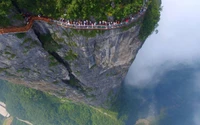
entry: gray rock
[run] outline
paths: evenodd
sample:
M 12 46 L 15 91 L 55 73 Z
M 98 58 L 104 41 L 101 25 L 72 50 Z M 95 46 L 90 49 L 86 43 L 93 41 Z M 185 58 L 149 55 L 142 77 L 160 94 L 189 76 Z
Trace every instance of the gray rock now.
M 88 104 L 102 106 L 106 107 L 106 102 L 112 98 L 108 96 L 110 92 L 114 94 L 111 96 L 115 96 L 119 90 L 123 80 L 132 62 L 136 55 L 139 48 L 141 47 L 142 43 L 138 38 L 139 31 L 140 27 L 137 25 L 125 31 L 121 29 L 110 30 L 98 34 L 94 37 L 87 37 L 81 35 L 76 31 L 41 22 L 36 22 L 33 27 L 34 31 L 32 29 L 27 32 L 25 37 L 21 39 L 17 38 L 14 34 L 10 34 L 0 35 L 0 53 L 4 53 L 0 55 L 0 77 L 2 78 L 19 79 L 28 83 L 30 83 L 29 87 L 52 93 L 57 96 L 66 97 L 76 101 L 82 101 Z M 63 80 L 70 80 L 69 72 L 65 66 L 61 63 L 51 66 L 51 56 L 48 52 L 44 50 L 35 33 L 36 32 L 43 34 L 52 33 L 54 40 L 62 47 L 55 52 L 64 60 L 69 63 L 72 73 L 80 82 L 80 83 L 84 88 L 87 94 L 86 94 L 71 86 L 63 82 Z M 72 53 L 68 56 L 73 59 L 67 60 L 66 55 L 72 49 Z

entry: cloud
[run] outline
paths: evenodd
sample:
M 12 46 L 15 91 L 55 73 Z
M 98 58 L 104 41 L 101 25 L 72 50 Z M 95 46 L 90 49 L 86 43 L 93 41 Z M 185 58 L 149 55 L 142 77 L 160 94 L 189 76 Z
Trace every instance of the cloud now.
M 190 73 L 195 73 L 191 81 L 187 82 L 192 86 L 186 86 L 192 88 L 184 89 L 183 90 L 191 91 L 191 96 L 187 98 L 183 97 L 183 98 L 191 101 L 183 104 L 194 110 L 188 113 L 188 119 L 192 118 L 194 125 L 200 125 L 200 70 L 199 66 L 200 62 L 200 36 L 199 32 L 200 20 L 200 16 L 198 16 L 200 11 L 200 0 L 190 0 L 192 1 L 184 0 L 162 0 L 163 11 L 161 13 L 161 18 L 158 29 L 160 33 L 156 34 L 152 34 L 145 42 L 143 46 L 138 53 L 137 56 L 129 70 L 129 71 L 125 80 L 126 84 L 132 85 L 135 88 L 148 88 L 152 86 L 155 86 L 160 83 L 165 73 L 172 70 L 176 70 L 180 65 L 185 67 L 189 67 L 195 69 L 195 71 Z M 150 110 L 149 115 L 150 115 L 152 111 L 157 111 L 159 107 L 154 107 Z
M 159 34 L 152 34 L 145 42 L 142 48 L 137 55 L 137 56 L 132 65 L 126 78 L 126 82 L 136 87 L 145 87 L 149 85 L 149 81 L 155 80 L 154 85 L 159 80 L 159 76 L 162 76 L 163 72 L 165 72 L 172 69 L 178 65 L 182 64 L 187 65 L 194 65 L 200 58 L 200 41 L 199 43 L 200 37 L 199 33 L 200 19 L 199 15 L 200 7 L 200 1 L 196 0 L 189 1 L 187 0 L 163 0 L 163 10 L 161 13 L 161 19 L 159 23 L 159 28 L 158 26 Z

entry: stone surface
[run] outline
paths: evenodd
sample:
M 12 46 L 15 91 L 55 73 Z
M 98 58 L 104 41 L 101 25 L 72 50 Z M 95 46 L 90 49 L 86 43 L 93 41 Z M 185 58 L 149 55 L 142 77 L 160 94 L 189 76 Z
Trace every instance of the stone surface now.
M 76 31 L 64 28 L 53 24 L 49 24 L 42 22 L 36 22 L 31 30 L 27 32 L 24 38 L 19 38 L 14 34 L 8 34 L 0 35 L 0 78 L 8 80 L 16 83 L 20 82 L 27 86 L 44 91 L 46 91 L 61 97 L 66 97 L 76 101 L 82 101 L 89 104 L 106 107 L 108 102 L 112 100 L 118 92 L 124 78 L 132 62 L 136 55 L 138 50 L 143 43 L 138 39 L 138 35 L 140 27 L 137 25 L 127 30 L 119 29 L 111 30 L 100 33 L 93 37 L 87 37 L 80 34 L 83 32 L 90 32 L 88 31 Z M 79 80 L 79 84 L 83 85 L 87 94 L 82 93 L 77 89 L 63 82 L 63 80 L 70 80 L 69 72 L 63 64 L 59 63 L 52 66 L 50 65 L 53 57 L 43 48 L 41 42 L 35 32 L 42 34 L 51 33 L 52 37 L 61 47 L 56 52 L 61 58 L 69 64 L 73 75 Z M 78 56 L 74 59 L 70 60 L 65 57 L 70 50 Z

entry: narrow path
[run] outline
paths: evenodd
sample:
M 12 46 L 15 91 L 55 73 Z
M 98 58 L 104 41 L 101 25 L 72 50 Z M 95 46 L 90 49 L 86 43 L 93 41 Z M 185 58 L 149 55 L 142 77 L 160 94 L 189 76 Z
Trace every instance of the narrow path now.
M 95 25 L 80 25 L 72 24 L 68 24 L 65 22 L 54 20 L 51 19 L 46 17 L 32 16 L 31 16 L 29 21 L 27 25 L 26 26 L 18 27 L 1 28 L 0 29 L 0 34 L 13 33 L 18 33 L 27 32 L 32 26 L 35 20 L 36 21 L 43 21 L 49 23 L 49 22 L 54 23 L 58 25 L 62 26 L 66 28 L 68 28 L 80 30 L 109 30 L 113 29 L 120 28 L 127 26 L 135 22 L 145 14 L 146 10 L 144 11 L 143 11 L 139 13 L 133 17 L 128 20 L 129 21 L 121 22 L 120 24 L 112 25 L 99 25 L 101 24 Z
M 25 123 L 29 125 L 34 125 L 28 121 L 20 119 L 17 117 L 16 116 L 17 120 L 18 120 Z
M 32 16 L 29 21 L 29 22 L 26 26 L 20 27 L 16 27 L 2 28 L 0 30 L 0 34 L 13 33 L 27 32 L 32 26 L 34 21 L 41 21 L 50 22 L 50 19 L 48 18 L 42 17 Z

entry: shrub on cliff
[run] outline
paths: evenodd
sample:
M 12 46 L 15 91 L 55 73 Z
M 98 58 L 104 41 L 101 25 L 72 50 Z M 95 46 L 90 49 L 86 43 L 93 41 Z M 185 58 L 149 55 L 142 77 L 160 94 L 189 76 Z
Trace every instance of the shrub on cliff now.
M 11 1 L 7 0 L 4 0 L 0 1 L 0 27 L 3 26 L 3 27 L 6 26 L 10 25 L 10 22 L 7 16 L 8 16 L 9 10 L 11 9 L 12 5 L 11 6 Z
M 40 35 L 39 37 L 43 44 L 44 49 L 50 52 L 54 52 L 61 47 L 60 46 L 57 42 L 56 43 L 50 34 L 45 34 L 47 35 Z
M 158 24 L 157 24 L 160 19 L 160 1 L 158 0 L 151 0 L 145 16 L 143 21 L 142 24 L 140 32 L 140 39 L 143 41 L 152 33 Z
M 113 1 L 107 0 L 16 0 L 19 6 L 19 8 L 26 10 L 34 14 L 43 14 L 43 15 L 52 17 L 57 18 L 62 16 L 63 17 L 70 19 L 90 19 L 91 16 L 96 19 L 99 20 L 106 20 L 108 15 L 109 16 L 113 16 L 117 19 L 121 19 L 128 16 L 129 14 L 133 14 L 138 12 L 143 4 L 143 0 L 111 0 Z

